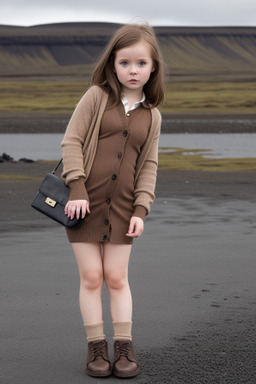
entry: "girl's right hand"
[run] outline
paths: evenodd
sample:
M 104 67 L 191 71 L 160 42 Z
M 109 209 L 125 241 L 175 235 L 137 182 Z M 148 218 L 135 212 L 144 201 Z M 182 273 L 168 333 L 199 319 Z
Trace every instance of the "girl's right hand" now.
M 89 202 L 90 201 L 84 200 L 69 200 L 66 205 L 65 208 L 65 214 L 72 220 L 73 220 L 75 216 L 78 220 L 80 216 L 82 219 L 87 215 L 85 214 L 90 213 Z

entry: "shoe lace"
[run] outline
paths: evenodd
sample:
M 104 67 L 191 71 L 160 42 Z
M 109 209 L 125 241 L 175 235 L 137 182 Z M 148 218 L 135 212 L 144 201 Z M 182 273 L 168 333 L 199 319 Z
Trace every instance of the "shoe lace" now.
M 93 343 L 92 348 L 92 354 L 94 358 L 98 357 L 99 356 L 104 356 L 105 350 L 105 345 L 104 341 L 101 341 L 97 343 Z
M 116 349 L 118 357 L 119 358 L 121 356 L 128 357 L 130 349 L 129 347 L 129 343 L 117 343 L 117 347 Z

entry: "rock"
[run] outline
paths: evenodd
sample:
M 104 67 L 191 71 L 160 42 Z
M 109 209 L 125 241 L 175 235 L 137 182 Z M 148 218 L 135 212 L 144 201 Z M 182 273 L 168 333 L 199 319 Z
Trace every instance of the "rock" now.
M 20 161 L 18 162 L 32 163 L 34 162 L 34 160 L 26 158 L 22 158 L 18 160 Z
M 2 154 L 2 159 L 5 161 L 13 161 L 14 159 L 9 155 L 5 153 Z

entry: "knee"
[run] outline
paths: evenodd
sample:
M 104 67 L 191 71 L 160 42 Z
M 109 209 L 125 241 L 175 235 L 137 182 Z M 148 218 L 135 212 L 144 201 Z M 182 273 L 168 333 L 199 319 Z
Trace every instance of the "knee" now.
M 81 289 L 82 288 L 83 288 L 87 290 L 96 290 L 102 287 L 103 281 L 103 276 L 101 271 L 93 270 L 89 270 L 85 272 L 83 272 L 80 276 Z
M 127 285 L 128 281 L 127 276 L 120 272 L 116 270 L 114 270 L 104 274 L 106 284 L 109 289 L 116 290 L 121 290 Z

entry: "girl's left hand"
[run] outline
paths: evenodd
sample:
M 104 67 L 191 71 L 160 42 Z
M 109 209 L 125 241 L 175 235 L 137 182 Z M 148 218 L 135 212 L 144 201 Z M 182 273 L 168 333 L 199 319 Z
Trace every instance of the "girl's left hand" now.
M 128 232 L 126 235 L 126 236 L 131 237 L 138 237 L 143 233 L 144 227 L 144 223 L 142 219 L 138 217 L 134 216 L 132 216 L 130 220 L 130 224 Z
M 80 216 L 83 220 L 87 213 L 90 214 L 89 201 L 85 200 L 69 200 L 66 205 L 65 208 L 65 213 L 72 221 L 75 216 L 78 220 Z

